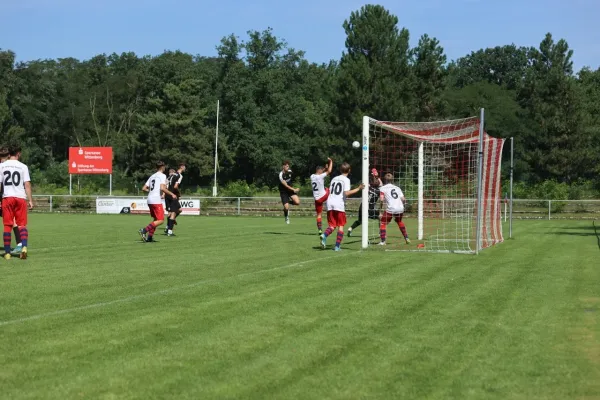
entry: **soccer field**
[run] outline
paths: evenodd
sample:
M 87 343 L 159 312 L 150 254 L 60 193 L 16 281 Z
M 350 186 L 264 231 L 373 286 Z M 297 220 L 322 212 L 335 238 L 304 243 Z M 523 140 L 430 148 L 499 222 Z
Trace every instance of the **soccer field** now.
M 372 398 L 483 399 L 600 399 L 600 234 L 591 221 L 515 221 L 513 239 L 475 255 L 385 252 L 380 249 L 360 251 L 360 237 L 344 238 L 342 253 L 320 250 L 313 218 L 293 218 L 289 226 L 280 218 L 220 217 L 181 217 L 174 238 L 157 235 L 158 243 L 141 243 L 137 231 L 150 220 L 141 216 L 69 215 L 33 214 L 30 218 L 30 259 L 2 261 L 0 287 L 0 398 L 237 399 L 359 399 Z

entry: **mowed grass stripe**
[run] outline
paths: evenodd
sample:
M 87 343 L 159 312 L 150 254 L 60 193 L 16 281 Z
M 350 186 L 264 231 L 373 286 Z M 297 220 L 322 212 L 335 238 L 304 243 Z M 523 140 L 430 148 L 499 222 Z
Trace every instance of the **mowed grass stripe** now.
M 561 398 L 594 397 L 600 373 L 589 356 L 600 327 L 581 313 L 582 298 L 595 294 L 589 280 L 598 279 L 597 269 L 582 265 L 595 259 L 598 250 L 593 236 L 563 235 L 564 225 L 557 222 L 533 221 L 515 223 L 516 239 L 476 256 L 367 252 L 359 253 L 359 241 L 347 240 L 342 255 L 315 249 L 317 242 L 312 219 L 295 219 L 289 228 L 278 219 L 199 218 L 185 227 L 200 243 L 193 249 L 185 248 L 186 254 L 214 249 L 214 244 L 201 241 L 206 229 L 220 233 L 233 231 L 260 239 L 253 249 L 234 239 L 224 261 L 207 251 L 209 262 L 186 263 L 185 257 L 177 258 L 157 283 L 160 267 L 145 268 L 135 260 L 129 260 L 129 268 L 103 266 L 97 272 L 98 287 L 84 275 L 72 272 L 82 266 L 65 264 L 63 277 L 47 276 L 48 290 L 71 285 L 88 288 L 96 297 L 111 293 L 110 282 L 133 278 L 136 273 L 152 287 L 196 277 L 215 277 L 211 283 L 136 301 L 0 327 L 1 366 L 0 383 L 9 398 L 41 397 L 198 398 Z M 283 256 L 289 260 L 333 257 L 304 267 L 277 270 Z M 107 220 L 112 227 L 131 222 L 135 217 L 124 216 Z M 568 221 L 575 232 L 585 232 L 585 223 Z M 25 307 L 43 307 L 45 293 Z M 76 290 L 66 293 L 64 301 L 81 300 Z M 264 229 L 243 228 L 258 221 L 264 222 Z M 20 296 L 35 294 L 35 285 L 30 285 Z M 272 273 L 252 273 L 262 268 L 273 268 Z

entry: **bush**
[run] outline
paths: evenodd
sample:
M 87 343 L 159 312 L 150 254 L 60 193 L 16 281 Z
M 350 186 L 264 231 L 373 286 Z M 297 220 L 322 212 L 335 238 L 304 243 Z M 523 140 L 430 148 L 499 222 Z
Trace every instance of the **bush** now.
M 85 209 L 91 209 L 92 207 L 92 203 L 89 198 L 78 196 L 79 197 L 74 197 L 71 202 L 71 208 L 74 209 L 80 209 L 78 210 Z
M 242 180 L 231 182 L 221 191 L 221 196 L 228 197 L 253 197 L 256 189 L 255 187 L 252 187 Z

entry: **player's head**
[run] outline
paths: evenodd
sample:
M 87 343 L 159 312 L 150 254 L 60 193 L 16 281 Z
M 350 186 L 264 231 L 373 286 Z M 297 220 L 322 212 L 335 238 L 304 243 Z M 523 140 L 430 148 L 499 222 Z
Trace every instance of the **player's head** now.
M 186 165 L 184 163 L 180 163 L 178 167 L 178 170 L 181 172 L 185 172 L 186 168 Z
M 164 162 L 162 161 L 157 161 L 155 165 L 157 170 L 157 171 L 164 172 L 164 171 L 166 167 Z
M 394 179 L 393 175 L 390 173 L 386 173 L 383 178 L 383 182 L 384 184 L 388 184 L 393 183 Z
M 282 164 L 283 171 L 287 172 L 290 168 L 290 162 L 288 160 L 284 160 Z
M 324 167 L 319 165 L 319 166 L 316 167 L 316 174 L 320 174 L 324 172 Z
M 341 164 L 340 169 L 341 174 L 342 174 L 346 175 L 350 173 L 351 169 L 351 167 L 349 163 L 345 162 Z
M 13 145 L 9 146 L 8 150 L 9 154 L 9 157 L 13 158 L 13 157 L 18 160 L 19 159 L 21 155 L 21 151 L 22 151 L 20 146 L 15 144 L 16 145 Z
M 175 174 L 176 170 L 174 168 L 170 168 L 169 171 L 169 175 L 171 175 Z
M 0 162 L 4 162 L 9 157 L 9 153 L 8 149 L 4 146 L 0 146 Z

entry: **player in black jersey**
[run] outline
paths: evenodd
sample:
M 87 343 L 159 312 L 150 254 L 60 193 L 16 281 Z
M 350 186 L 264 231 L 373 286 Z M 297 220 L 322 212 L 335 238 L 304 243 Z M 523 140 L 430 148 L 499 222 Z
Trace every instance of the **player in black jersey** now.
M 378 175 L 377 169 L 373 168 L 371 172 L 371 181 L 369 185 L 368 194 L 368 219 L 379 220 L 379 209 L 376 207 L 380 197 L 380 192 L 379 187 L 382 186 L 382 182 Z M 353 230 L 362 224 L 362 201 L 358 211 L 358 218 L 352 225 L 348 230 L 348 236 L 351 236 Z
M 283 205 L 284 209 L 284 215 L 286 223 L 289 224 L 289 206 L 290 202 L 294 205 L 300 205 L 300 200 L 297 194 L 299 191 L 299 189 L 292 187 L 292 171 L 290 168 L 290 164 L 287 160 L 282 163 L 282 170 L 279 174 L 279 188 L 281 201 Z
M 176 195 L 178 199 L 173 199 L 166 196 L 165 199 L 165 203 L 168 214 L 167 228 L 165 229 L 165 233 L 169 236 L 174 236 L 173 231 L 174 225 L 177 225 L 176 218 L 182 212 L 179 200 L 181 196 L 180 187 L 183 176 L 183 172 L 185 172 L 186 168 L 185 164 L 181 163 L 177 171 L 169 175 L 167 182 L 167 186 L 168 190 Z

